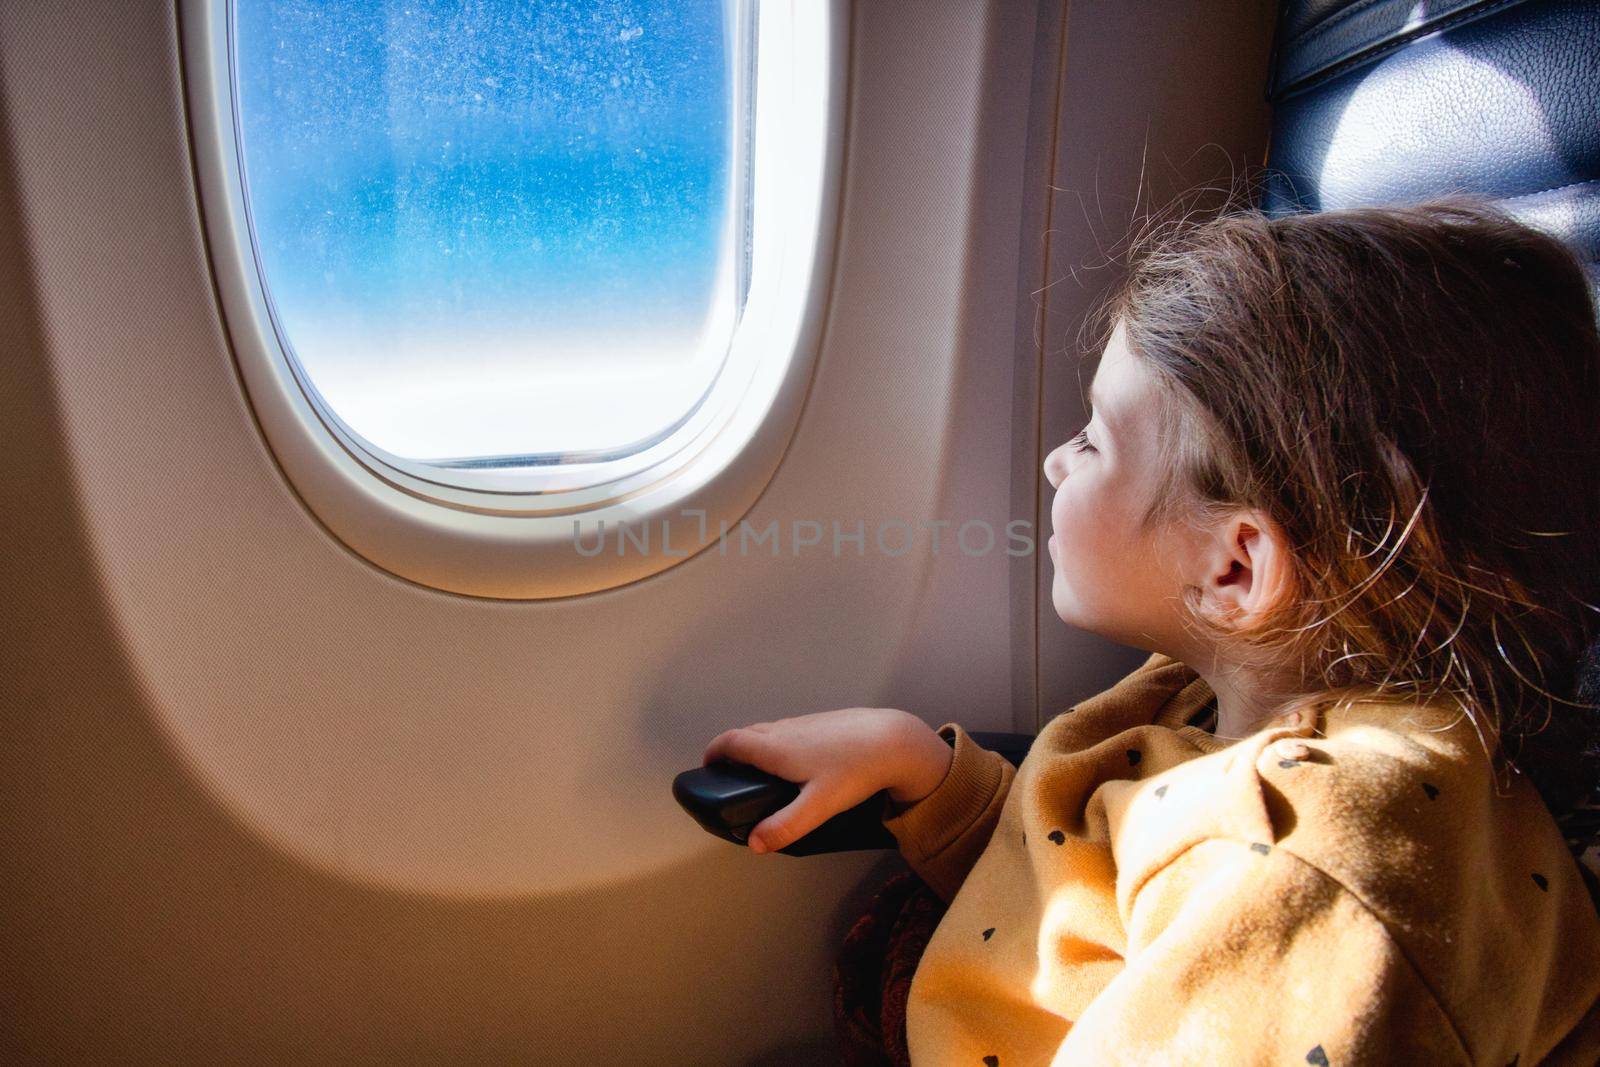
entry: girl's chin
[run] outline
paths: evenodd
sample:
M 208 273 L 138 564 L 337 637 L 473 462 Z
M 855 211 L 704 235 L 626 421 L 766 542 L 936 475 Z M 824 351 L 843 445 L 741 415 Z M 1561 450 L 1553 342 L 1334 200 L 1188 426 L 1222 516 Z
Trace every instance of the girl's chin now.
M 1057 572 L 1053 585 L 1052 603 L 1058 618 L 1067 625 L 1087 629 L 1084 613 L 1065 588 L 1059 572 Z

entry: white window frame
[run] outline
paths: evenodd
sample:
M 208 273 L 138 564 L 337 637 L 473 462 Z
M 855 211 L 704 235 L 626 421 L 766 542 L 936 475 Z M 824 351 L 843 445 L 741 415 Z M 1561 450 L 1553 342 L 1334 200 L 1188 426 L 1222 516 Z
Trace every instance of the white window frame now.
M 227 334 L 248 399 L 271 450 L 301 499 L 332 533 L 365 559 L 400 577 L 449 592 L 506 599 L 562 597 L 615 587 L 659 572 L 716 543 L 720 523 L 734 528 L 770 480 L 793 434 L 814 367 L 831 277 L 844 141 L 848 0 L 758 0 L 751 270 L 747 298 L 722 371 L 696 411 L 668 438 L 606 470 L 606 464 L 560 467 L 541 473 L 534 492 L 527 473 L 430 467 L 384 453 L 355 435 L 321 402 L 282 344 L 255 250 L 236 129 L 230 0 L 181 0 L 180 16 L 191 133 L 206 237 Z M 652 530 L 651 552 L 619 539 L 624 528 Z M 663 521 L 671 524 L 670 550 L 658 545 Z M 604 546 L 593 551 L 603 521 Z

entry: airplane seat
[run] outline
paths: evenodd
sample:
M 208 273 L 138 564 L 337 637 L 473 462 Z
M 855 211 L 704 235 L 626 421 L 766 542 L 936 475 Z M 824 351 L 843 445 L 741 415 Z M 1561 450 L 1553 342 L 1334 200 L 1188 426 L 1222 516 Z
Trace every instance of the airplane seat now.
M 1600 6 L 1589 0 L 1288 0 L 1280 10 L 1266 95 L 1273 113 L 1262 208 L 1274 214 L 1410 200 L 1457 190 L 1488 196 L 1522 220 L 1561 237 L 1579 252 L 1600 303 Z M 724 765 L 684 772 L 674 784 L 674 795 L 708 831 L 738 843 L 759 820 L 789 802 L 798 787 L 752 768 Z M 896 847 L 881 823 L 882 797 L 873 797 L 780 851 L 792 855 Z M 977 742 L 1019 765 L 1033 737 L 1025 734 L 972 734 Z M 1582 699 L 1600 701 L 1599 639 L 1584 654 Z M 1590 826 L 1600 815 L 1599 797 L 1568 826 Z M 1584 859 L 1600 875 L 1600 859 L 1592 850 Z

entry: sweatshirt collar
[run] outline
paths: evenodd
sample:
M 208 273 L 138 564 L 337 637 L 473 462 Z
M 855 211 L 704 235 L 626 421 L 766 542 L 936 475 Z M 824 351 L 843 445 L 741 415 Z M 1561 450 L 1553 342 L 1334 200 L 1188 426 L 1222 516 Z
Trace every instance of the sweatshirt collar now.
M 1153 724 L 1171 728 L 1204 752 L 1216 752 L 1228 747 L 1240 739 L 1224 739 L 1188 723 L 1197 712 L 1215 699 L 1215 694 L 1208 684 L 1195 674 L 1191 680 L 1175 691 L 1163 706 L 1159 708 L 1153 720 Z M 1187 673 L 1193 674 L 1192 670 L 1185 668 Z

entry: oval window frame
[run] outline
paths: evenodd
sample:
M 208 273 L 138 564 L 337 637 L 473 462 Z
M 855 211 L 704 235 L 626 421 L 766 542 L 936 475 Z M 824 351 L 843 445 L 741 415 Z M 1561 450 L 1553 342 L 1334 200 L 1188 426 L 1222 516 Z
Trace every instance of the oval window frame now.
M 224 327 L 248 402 L 272 454 L 302 501 L 331 533 L 357 554 L 392 574 L 435 589 L 472 596 L 516 600 L 556 598 L 614 588 L 665 570 L 717 542 L 717 529 L 734 526 L 767 487 L 793 435 L 817 359 L 831 276 L 842 180 L 848 50 L 848 0 L 760 0 L 761 62 L 757 64 L 753 255 L 749 296 L 730 345 L 751 355 L 726 362 L 741 369 L 717 419 L 690 440 L 669 443 L 677 464 L 657 464 L 627 479 L 578 488 L 526 492 L 475 474 L 470 485 L 451 484 L 412 464 L 386 457 L 350 433 L 314 399 L 279 339 L 267 290 L 255 255 L 236 129 L 229 0 L 183 0 L 181 34 L 190 125 L 203 226 Z M 653 552 L 623 541 L 623 532 L 671 528 L 671 541 Z M 772 39 L 787 41 L 786 55 L 772 52 Z

